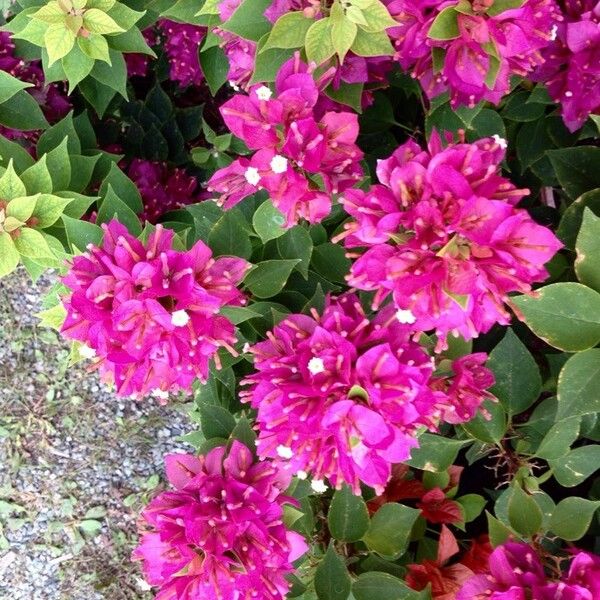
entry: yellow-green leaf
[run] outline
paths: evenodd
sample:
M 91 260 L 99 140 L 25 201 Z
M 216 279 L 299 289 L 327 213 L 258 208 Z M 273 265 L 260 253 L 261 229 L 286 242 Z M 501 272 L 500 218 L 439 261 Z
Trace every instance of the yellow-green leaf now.
M 83 20 L 84 26 L 89 32 L 99 34 L 109 34 L 123 32 L 126 30 L 121 27 L 108 15 L 100 10 L 94 8 L 90 8 L 84 14 L 84 18 Z
M 26 196 L 27 192 L 25 186 L 14 170 L 13 160 L 11 159 L 6 170 L 0 178 L 0 200 L 9 201 L 19 197 Z
M 329 18 L 325 18 L 313 23 L 306 33 L 305 45 L 306 53 L 308 60 L 320 65 L 333 56 L 335 52 L 332 40 L 332 23 Z
M 65 23 L 56 23 L 50 25 L 46 31 L 44 37 L 44 44 L 47 51 L 49 59 L 48 66 L 50 66 L 68 54 L 74 45 L 76 37 L 74 33 L 67 27 Z
M 2 232 L 0 235 L 0 278 L 12 272 L 17 267 L 19 260 L 19 254 L 11 237 L 8 233 Z
M 367 32 L 359 27 L 356 34 L 356 37 L 351 47 L 352 51 L 359 56 L 367 57 L 384 56 L 390 56 L 394 54 L 394 49 L 387 34 L 383 31 L 379 32 Z

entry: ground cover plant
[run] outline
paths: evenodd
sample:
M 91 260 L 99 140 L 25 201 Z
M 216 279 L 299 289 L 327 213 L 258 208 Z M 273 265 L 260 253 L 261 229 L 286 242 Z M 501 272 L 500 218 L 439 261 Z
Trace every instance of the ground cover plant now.
M 600 5 L 590 0 L 49 0 L 21 0 L 3 6 L 0 45 L 0 284 L 8 291 L 21 273 L 48 283 L 38 319 L 71 345 L 63 357 L 65 385 L 84 368 L 110 391 L 105 408 L 126 431 L 148 407 L 178 406 L 186 415 L 186 430 L 165 441 L 164 471 L 141 483 L 122 509 L 139 509 L 135 547 L 122 570 L 111 568 L 101 584 L 134 599 L 136 586 L 159 600 L 406 600 L 600 600 L 600 258 Z M 59 525 L 75 538 L 69 561 L 103 530 L 107 510 L 94 506 L 75 517 L 72 502 Z M 25 510 L 0 487 L 0 526 Z M 0 423 L 0 439 L 26 433 L 7 412 Z M 121 399 L 144 408 L 124 416 Z M 10 551 L 10 538 L 0 531 L 0 551 Z M 77 402 L 67 416 L 77 421 Z

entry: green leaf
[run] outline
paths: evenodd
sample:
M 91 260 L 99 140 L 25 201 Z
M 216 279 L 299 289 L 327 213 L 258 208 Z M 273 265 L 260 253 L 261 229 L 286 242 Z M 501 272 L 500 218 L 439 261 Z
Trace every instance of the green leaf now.
M 44 237 L 40 232 L 28 227 L 23 227 L 19 229 L 19 234 L 14 240 L 15 247 L 21 255 L 38 261 L 50 258 L 51 259 L 55 258 L 53 253 Z
M 18 172 L 22 172 L 34 164 L 34 160 L 28 152 L 20 145 L 0 135 L 0 166 L 6 167 L 11 159 L 14 161 L 15 168 Z M 1 119 L 1 107 L 0 109 L 0 121 Z
M 0 104 L 1 104 L 8 100 L 21 90 L 32 86 L 32 84 L 27 82 L 23 82 L 6 72 L 0 70 Z
M 462 425 L 463 429 L 472 437 L 480 441 L 487 443 L 497 443 L 505 436 L 508 424 L 507 413 L 502 404 L 491 400 L 485 400 L 482 407 L 490 415 L 485 417 L 479 412 L 474 418 Z
M 428 433 L 423 433 L 419 438 L 419 447 L 412 450 L 410 459 L 405 463 L 416 468 L 436 472 L 445 471 L 448 467 L 454 463 L 460 449 L 467 444 L 471 443 L 470 440 L 463 440 L 449 439 L 441 436 Z
M 246 232 L 246 224 L 244 219 L 240 212 L 236 209 L 225 212 L 211 229 L 208 238 L 208 244 L 211 248 L 215 256 L 224 255 L 230 255 L 245 258 L 249 258 L 252 252 L 252 246 L 248 235 Z
M 11 237 L 7 232 L 0 232 L 0 277 L 3 277 L 11 273 L 17 266 L 19 262 L 19 254 Z
M 50 24 L 64 22 L 66 17 L 66 13 L 62 9 L 59 3 L 55 1 L 51 1 L 46 4 L 30 15 L 32 19 L 39 20 Z
M 346 251 L 341 245 L 328 242 L 317 246 L 313 250 L 311 263 L 316 272 L 331 282 L 345 283 L 345 276 L 349 273 L 351 262 L 346 256 Z
M 24 223 L 30 218 L 35 207 L 38 196 L 21 196 L 9 202 L 6 208 L 6 216 L 14 218 Z
M 53 191 L 67 190 L 71 177 L 71 167 L 69 158 L 68 143 L 68 139 L 66 136 L 59 145 L 51 151 L 46 154 L 46 164 L 51 176 L 53 183 Z
M 584 208 L 583 218 L 576 244 L 577 257 L 574 264 L 577 275 L 580 282 L 600 293 L 600 262 L 597 260 L 600 255 L 600 218 L 595 215 L 589 208 Z
M 579 485 L 600 468 L 600 445 L 588 445 L 574 449 L 567 454 L 555 460 L 550 460 L 549 463 L 553 471 L 554 478 L 564 487 L 573 487 Z
M 62 60 L 62 66 L 69 84 L 69 94 L 73 93 L 74 89 L 83 79 L 89 75 L 94 65 L 94 59 L 83 52 L 79 44 L 75 44 L 72 49 Z
M 103 236 L 103 229 L 92 223 L 73 218 L 63 214 L 61 218 L 66 230 L 68 242 L 73 250 L 85 251 L 88 245 L 92 244 L 96 246 L 100 246 Z
M 6 170 L 0 178 L 0 198 L 5 201 L 9 201 L 21 197 L 26 196 L 27 192 L 25 186 L 14 170 L 13 161 L 11 159 Z
M 46 164 L 46 155 L 44 154 L 41 159 L 22 173 L 20 178 L 30 194 L 43 193 L 52 193 L 53 184 L 51 176 Z
M 235 439 L 241 442 L 253 453 L 256 451 L 255 441 L 257 436 L 253 429 L 250 421 L 245 417 L 241 417 L 238 421 L 235 427 L 231 433 L 231 438 Z
M 594 214 L 600 215 L 600 188 L 584 193 L 567 208 L 562 217 L 557 230 L 557 235 L 565 244 L 569 249 L 575 249 L 576 241 L 583 219 L 583 215 L 586 207 L 590 209 Z
M 69 191 L 80 192 L 86 188 L 90 182 L 96 168 L 97 164 L 101 158 L 101 154 L 99 153 L 91 156 L 73 155 L 70 156 L 71 168 L 71 179 L 68 185 Z
M 600 349 L 594 348 L 574 355 L 567 361 L 560 373 L 558 381 L 558 406 L 556 418 L 557 422 L 569 417 L 600 412 Z
M 91 34 L 86 38 L 79 36 L 77 40 L 79 49 L 81 50 L 83 54 L 93 60 L 102 60 L 110 65 L 111 63 L 108 44 L 106 40 L 102 35 L 96 34 Z
M 510 524 L 517 532 L 527 537 L 530 537 L 539 531 L 542 525 L 543 515 L 541 509 L 532 497 L 528 494 L 519 486 L 515 485 L 513 488 L 508 501 L 508 516 Z
M 313 23 L 306 33 L 305 44 L 305 49 L 308 61 L 313 61 L 318 65 L 320 65 L 333 56 L 335 52 L 332 40 L 332 22 L 330 18 L 323 18 Z
M 279 17 L 268 36 L 266 42 L 259 51 L 261 53 L 272 48 L 300 48 L 304 46 L 305 37 L 307 32 L 314 20 L 306 17 L 302 12 L 290 12 Z
M 226 409 L 220 406 L 202 403 L 199 408 L 201 421 L 201 429 L 207 440 L 214 438 L 228 438 L 236 426 L 236 422 L 234 418 Z
M 398 22 L 393 19 L 385 5 L 378 0 L 369 0 L 368 6 L 361 11 L 365 23 L 358 23 L 359 27 L 363 30 L 370 33 L 382 32 L 391 27 L 398 27 Z
M 578 283 L 566 282 L 548 285 L 536 291 L 536 297 L 523 295 L 510 299 L 522 314 L 522 319 L 537 336 L 556 348 L 569 352 L 585 350 L 594 346 L 600 341 L 600 293 Z
M 315 572 L 314 583 L 316 593 L 318 600 L 347 600 L 351 590 L 351 579 L 342 558 L 336 554 L 333 544 L 330 544 L 322 560 L 319 564 Z
M 146 11 L 135 11 L 124 3 L 120 2 L 115 2 L 109 10 L 105 11 L 112 20 L 124 31 L 132 29 L 137 22 L 145 15 Z
M 133 181 L 120 169 L 116 163 L 112 163 L 109 171 L 102 183 L 99 190 L 99 196 L 105 196 L 110 186 L 120 199 L 136 213 L 142 212 L 143 208 L 143 203 L 137 187 Z
M 578 437 L 580 429 L 581 420 L 581 416 L 576 416 L 563 419 L 553 425 L 544 437 L 534 455 L 545 460 L 557 459 L 565 455 L 569 452 L 571 446 Z
M 374 571 L 372 572 L 362 573 L 353 584 L 352 589 L 352 594 L 356 600 L 426 600 L 429 596 L 429 591 L 418 592 L 408 587 L 405 582 L 387 573 Z
M 284 259 L 299 259 L 300 261 L 295 267 L 302 275 L 306 280 L 308 277 L 309 266 L 313 250 L 313 241 L 308 231 L 304 228 L 300 226 L 296 226 L 286 231 L 284 235 L 278 238 L 276 243 L 279 256 Z
M 139 219 L 129 206 L 119 198 L 109 183 L 106 195 L 101 204 L 98 212 L 96 222 L 99 224 L 107 223 L 116 218 L 121 224 L 125 225 L 130 233 L 136 237 L 141 234 L 142 228 Z
M 400 557 L 406 551 L 410 538 L 412 528 L 420 514 L 420 510 L 397 503 L 386 503 L 373 515 L 369 528 L 363 539 L 369 548 L 386 558 L 394 560 Z
M 341 64 L 355 39 L 357 34 L 357 25 L 345 17 L 339 4 L 336 3 L 332 6 L 331 13 L 332 26 L 331 31 L 331 38 L 334 49 L 339 58 Z M 334 18 L 336 7 L 339 11 L 339 15 Z
M 199 58 L 201 68 L 213 97 L 227 80 L 229 69 L 229 62 L 223 50 L 220 46 L 213 46 L 201 52 Z
M 359 27 L 357 31 L 356 36 L 351 47 L 352 51 L 359 56 L 367 57 L 390 56 L 394 54 L 394 49 L 387 34 L 383 31 L 377 32 L 368 32 Z
M 43 47 L 45 45 L 44 41 L 44 37 L 49 25 L 44 22 L 39 20 L 29 19 L 27 25 L 13 34 L 13 39 L 21 39 L 29 42 L 37 46 Z M 16 19 L 12 20 L 16 22 Z
M 496 381 L 491 391 L 502 403 L 509 415 L 513 415 L 521 413 L 528 409 L 537 399 L 540 395 L 542 383 L 541 376 L 537 364 L 525 346 L 516 335 L 513 330 L 508 328 L 504 337 L 491 353 L 486 366 L 494 372 Z
M 339 103 L 349 106 L 358 113 L 362 113 L 362 108 L 361 101 L 364 88 L 364 83 L 356 83 L 350 84 L 342 81 L 335 89 L 332 83 L 325 90 L 325 95 Z
M 117 24 L 113 18 L 99 9 L 93 8 L 86 10 L 83 16 L 83 26 L 91 33 L 104 35 L 108 34 L 125 32 L 125 29 Z
M 335 539 L 346 542 L 354 542 L 360 540 L 365 534 L 369 527 L 369 516 L 366 504 L 361 496 L 358 496 L 353 493 L 349 486 L 345 485 L 341 489 L 336 491 L 330 505 L 328 515 L 328 524 L 330 533 Z
M 550 522 L 550 530 L 560 538 L 569 541 L 574 541 L 580 539 L 587 531 L 591 523 L 592 518 L 597 509 L 600 505 L 600 501 L 593 501 L 578 497 L 570 497 L 564 499 L 558 503 L 552 515 Z
M 261 239 L 264 245 L 270 240 L 278 238 L 286 233 L 285 224 L 285 217 L 273 204 L 269 198 L 258 207 L 254 214 L 252 221 L 254 229 Z
M 117 92 L 127 101 L 127 90 L 126 86 L 127 80 L 127 73 L 125 61 L 122 54 L 110 49 L 109 50 L 110 65 L 105 62 L 96 62 L 90 74 L 90 76 L 99 82 Z
M 226 306 L 220 309 L 220 314 L 229 319 L 235 326 L 250 319 L 261 316 L 261 314 L 246 307 Z
M 490 541 L 493 547 L 496 547 L 502 544 L 508 539 L 514 537 L 514 532 L 508 527 L 506 525 L 486 511 L 486 515 L 487 519 L 489 536 L 490 536 Z
M 248 273 L 244 281 L 246 286 L 255 297 L 262 298 L 269 298 L 274 296 L 280 292 L 284 287 L 293 269 L 301 261 L 298 259 L 288 260 L 269 260 L 258 263 L 254 269 Z
M 42 133 L 38 141 L 36 150 L 38 157 L 49 152 L 60 145 L 66 137 L 67 139 L 68 154 L 81 154 L 81 145 L 73 120 L 73 114 L 71 110 L 65 117 Z
M 273 82 L 282 64 L 283 64 L 293 56 L 294 49 L 287 49 L 273 48 L 261 53 L 257 53 L 254 72 L 251 80 L 251 84 L 258 83 Z M 267 33 L 261 40 L 258 45 L 259 49 L 264 38 L 266 42 Z
M 75 42 L 75 35 L 63 22 L 49 25 L 44 35 L 44 45 L 48 53 L 49 61 L 49 66 L 67 55 L 72 49 Z
M 265 34 L 271 30 L 271 23 L 264 16 L 264 12 L 270 5 L 273 0 L 244 0 L 235 11 L 230 19 L 220 26 L 224 30 L 234 33 L 245 39 L 249 40 L 258 41 Z
M 578 147 L 553 150 L 547 152 L 559 182 L 569 196 L 574 199 L 589 191 L 600 187 L 600 170 L 598 166 L 600 162 L 600 148 L 591 146 Z
M 111 36 L 109 39 L 111 48 L 120 52 L 129 53 L 138 53 L 148 55 L 152 57 L 156 57 L 155 53 L 148 45 L 142 33 L 137 28 L 133 28 L 121 34 Z M 96 58 L 103 60 L 108 60 L 108 43 L 106 46 L 105 56 L 96 56 Z M 107 41 L 101 36 L 95 36 L 105 42 Z
M 23 131 L 30 131 L 38 129 L 44 129 L 48 124 L 40 107 L 31 94 L 24 90 L 22 90 L 0 105 L 0 124 Z
M 49 227 L 55 223 L 60 217 L 63 214 L 65 207 L 71 203 L 71 199 L 62 198 L 54 195 L 42 193 L 37 199 L 33 213 L 33 215 L 37 220 L 35 226 L 37 229 L 41 229 Z
M 487 15 L 491 16 L 495 16 L 507 10 L 518 8 L 522 6 L 525 2 L 525 0 L 494 0 L 494 2 L 486 11 Z
M 455 499 L 462 507 L 464 520 L 467 523 L 472 521 L 480 515 L 487 503 L 486 499 L 482 496 L 478 494 L 467 494 Z
M 63 304 L 58 304 L 51 308 L 37 313 L 36 315 L 40 320 L 40 326 L 52 328 L 58 331 L 60 330 L 64 322 L 67 313 Z
M 428 38 L 436 40 L 449 40 L 458 38 L 460 34 L 458 26 L 458 14 L 454 6 L 450 6 L 441 11 L 434 20 L 428 32 Z

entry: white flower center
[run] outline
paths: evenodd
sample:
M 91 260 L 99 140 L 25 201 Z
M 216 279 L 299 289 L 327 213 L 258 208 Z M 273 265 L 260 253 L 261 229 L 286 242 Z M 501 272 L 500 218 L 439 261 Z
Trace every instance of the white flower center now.
M 252 185 L 256 186 L 261 178 L 257 168 L 253 167 L 248 167 L 244 174 L 246 181 Z
M 550 34 L 550 40 L 552 41 L 556 40 L 557 36 L 558 28 L 556 24 L 552 27 Z
M 287 172 L 288 159 L 280 155 L 275 155 L 271 160 L 270 165 L 273 172 L 277 174 L 281 174 Z
M 314 375 L 321 373 L 325 371 L 325 367 L 324 362 L 321 358 L 317 357 L 312 357 L 308 363 L 308 369 L 311 374 Z
M 79 354 L 85 358 L 94 358 L 95 355 L 96 357 L 96 351 L 92 348 L 91 348 L 86 344 L 82 344 L 79 348 Z
M 272 92 L 269 88 L 265 86 L 261 86 L 256 90 L 256 94 L 259 100 L 267 101 L 271 98 L 272 94 Z
M 501 137 L 497 134 L 494 134 L 493 138 L 496 144 L 498 144 L 502 149 L 506 149 L 507 147 L 507 143 L 505 139 Z
M 239 91 L 240 88 L 239 87 L 234 81 L 228 81 L 229 85 L 231 86 L 234 91 Z
M 288 459 L 292 458 L 293 454 L 292 449 L 283 445 L 279 445 L 276 449 L 278 456 L 284 459 Z
M 311 487 L 313 491 L 320 494 L 326 492 L 328 488 L 327 487 L 323 480 L 313 480 L 311 483 Z
M 185 310 L 179 310 L 172 313 L 171 318 L 171 323 L 177 327 L 181 327 L 185 326 L 189 322 L 190 318 L 188 314 Z
M 169 393 L 168 392 L 157 388 L 152 391 L 152 396 L 156 398 L 164 400 L 168 399 L 169 395 Z
M 300 470 L 296 472 L 296 477 L 301 480 L 306 480 L 308 475 L 306 472 L 307 471 Z
M 402 324 L 411 324 L 415 323 L 416 319 L 415 315 L 410 310 L 404 309 L 398 309 L 396 312 L 396 317 L 398 321 Z

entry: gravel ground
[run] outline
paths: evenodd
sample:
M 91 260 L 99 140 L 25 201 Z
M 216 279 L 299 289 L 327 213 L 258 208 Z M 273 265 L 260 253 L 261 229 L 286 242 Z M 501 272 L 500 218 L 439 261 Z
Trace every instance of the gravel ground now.
M 23 271 L 0 282 L 0 600 L 25 600 L 145 600 L 152 597 L 140 576 L 139 566 L 130 561 L 130 553 L 136 542 L 135 524 L 139 510 L 162 485 L 163 454 L 187 447 L 175 439 L 190 429 L 183 404 L 160 406 L 152 399 L 141 403 L 115 398 L 81 363 L 67 370 L 68 348 L 52 330 L 38 327 L 35 314 L 42 309 L 41 300 L 52 279 L 42 279 L 34 286 Z

